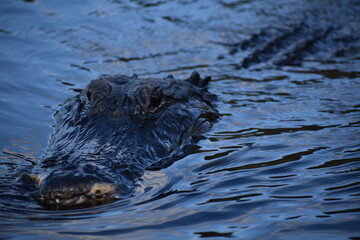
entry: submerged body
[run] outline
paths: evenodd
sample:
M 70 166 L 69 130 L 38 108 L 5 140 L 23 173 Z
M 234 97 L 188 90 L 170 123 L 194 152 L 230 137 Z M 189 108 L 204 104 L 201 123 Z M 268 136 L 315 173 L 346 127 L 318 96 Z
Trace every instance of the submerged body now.
M 130 77 L 122 75 L 109 76 L 104 74 L 90 83 L 82 93 L 75 97 L 67 100 L 55 117 L 55 131 L 51 138 L 50 143 L 41 166 L 31 174 L 22 174 L 22 182 L 32 183 L 35 188 L 35 198 L 45 206 L 70 207 L 81 205 L 91 205 L 105 202 L 130 195 L 134 189 L 134 182 L 141 177 L 147 168 L 159 168 L 167 166 L 194 150 L 194 144 L 205 131 L 209 130 L 219 115 L 213 105 L 214 95 L 208 93 L 205 87 L 211 78 L 201 79 L 198 73 L 193 73 L 190 78 L 183 80 L 176 80 L 171 76 L 162 79 L 156 78 L 141 79 L 136 76 Z

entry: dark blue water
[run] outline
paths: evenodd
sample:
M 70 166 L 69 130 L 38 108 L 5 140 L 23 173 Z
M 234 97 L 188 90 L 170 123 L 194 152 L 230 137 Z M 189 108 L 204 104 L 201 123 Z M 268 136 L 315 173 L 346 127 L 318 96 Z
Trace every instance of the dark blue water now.
M 116 239 L 184 239 L 210 238 L 261 239 L 360 239 L 360 37 L 360 1 L 284 1 L 235 1 L 229 0 L 207 1 L 186 0 L 172 1 L 111 0 L 67 1 L 39 1 L 2 0 L 0 7 L 0 239 L 83 239 L 87 238 Z M 199 144 L 201 151 L 181 159 L 170 167 L 159 171 L 148 171 L 140 182 L 134 197 L 98 207 L 73 210 L 55 211 L 45 210 L 25 192 L 21 193 L 13 189 L 13 181 L 21 169 L 31 168 L 40 162 L 53 129 L 52 117 L 64 100 L 77 94 L 92 79 L 103 73 L 164 77 L 171 73 L 178 78 L 186 77 L 194 70 L 213 77 L 209 90 L 218 95 L 217 107 L 222 115 L 221 119 Z M 282 62 L 285 56 L 288 62 Z

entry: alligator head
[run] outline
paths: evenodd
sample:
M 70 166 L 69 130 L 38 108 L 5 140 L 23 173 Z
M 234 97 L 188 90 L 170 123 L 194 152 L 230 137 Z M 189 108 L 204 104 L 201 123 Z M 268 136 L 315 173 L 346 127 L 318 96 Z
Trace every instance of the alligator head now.
M 145 170 L 150 167 L 159 168 L 169 165 L 178 159 L 190 153 L 195 143 L 204 132 L 210 129 L 214 121 L 219 115 L 213 105 L 214 95 L 208 93 L 205 87 L 210 78 L 201 78 L 195 71 L 187 80 L 177 80 L 170 76 L 166 78 L 140 78 L 136 76 L 130 77 L 122 75 L 103 75 L 91 82 L 81 94 L 66 101 L 55 115 L 55 131 L 52 136 L 42 164 L 31 174 L 22 174 L 22 182 L 31 183 L 36 190 L 34 196 L 41 204 L 61 207 L 70 207 L 87 204 L 92 205 L 118 199 L 131 194 L 134 189 L 134 182 L 141 177 Z

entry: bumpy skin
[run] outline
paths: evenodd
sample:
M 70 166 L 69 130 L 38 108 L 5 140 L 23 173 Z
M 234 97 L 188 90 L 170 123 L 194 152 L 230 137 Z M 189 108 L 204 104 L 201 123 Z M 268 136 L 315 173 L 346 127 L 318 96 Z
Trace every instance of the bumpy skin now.
M 214 95 L 208 93 L 205 87 L 210 78 L 201 79 L 198 73 L 193 73 L 189 79 L 183 80 L 176 80 L 171 76 L 162 79 L 156 78 L 142 78 L 119 75 L 112 76 L 103 75 L 91 82 L 81 94 L 66 101 L 59 112 L 55 116 L 55 131 L 51 138 L 50 143 L 37 176 L 29 174 L 22 179 L 34 179 L 38 188 L 35 198 L 44 205 L 51 205 L 72 207 L 77 205 L 92 204 L 109 200 L 118 197 L 128 196 L 134 189 L 134 183 L 144 172 L 148 168 L 160 168 L 169 165 L 190 152 L 201 134 L 209 130 L 219 115 L 213 105 Z

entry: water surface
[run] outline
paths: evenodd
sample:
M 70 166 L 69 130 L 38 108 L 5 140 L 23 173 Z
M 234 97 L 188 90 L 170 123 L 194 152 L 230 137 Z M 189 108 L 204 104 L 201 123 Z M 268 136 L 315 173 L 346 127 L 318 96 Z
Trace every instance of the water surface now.
M 207 1 L 186 0 L 172 1 L 111 0 L 71 1 L 31 1 L 5 0 L 0 2 L 0 219 L 0 238 L 13 239 L 61 239 L 66 237 L 72 239 L 96 238 L 107 239 L 195 239 L 199 238 L 270 239 L 360 239 L 360 187 L 360 70 L 360 1 L 331 1 L 235 1 L 229 0 Z M 61 211 L 45 210 L 25 192 L 20 193 L 13 188 L 13 182 L 19 172 L 39 164 L 53 129 L 53 115 L 64 100 L 77 94 L 91 80 L 104 73 L 164 77 L 171 73 L 177 78 L 186 78 L 193 70 L 214 77 L 208 90 L 218 95 L 217 107 L 222 116 L 220 120 L 199 144 L 201 148 L 199 152 L 185 157 L 166 169 L 148 172 L 141 180 L 134 196 L 128 199 L 92 208 Z

